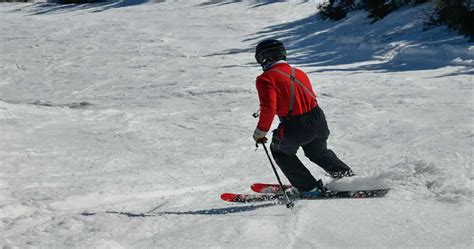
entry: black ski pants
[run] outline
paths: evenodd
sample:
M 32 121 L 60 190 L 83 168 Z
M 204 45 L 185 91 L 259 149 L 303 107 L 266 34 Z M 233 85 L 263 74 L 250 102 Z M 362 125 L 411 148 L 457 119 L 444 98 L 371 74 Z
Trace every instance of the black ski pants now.
M 324 113 L 318 105 L 312 110 L 304 114 L 281 119 L 281 122 L 277 129 L 273 131 L 273 136 L 270 148 L 273 156 L 277 164 L 293 186 L 302 191 L 307 191 L 313 189 L 318 186 L 316 179 L 312 176 L 310 172 L 302 163 L 296 155 L 299 148 L 302 147 L 306 157 L 307 157 L 331 175 L 335 177 L 352 174 L 350 167 L 340 160 L 333 151 L 327 148 L 327 140 L 329 135 L 329 131 Z

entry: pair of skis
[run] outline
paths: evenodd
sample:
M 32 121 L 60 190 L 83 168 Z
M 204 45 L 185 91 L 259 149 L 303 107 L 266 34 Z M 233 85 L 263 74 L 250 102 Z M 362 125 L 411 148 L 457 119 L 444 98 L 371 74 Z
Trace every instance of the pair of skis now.
M 229 202 L 247 203 L 267 201 L 280 201 L 284 200 L 284 190 L 277 184 L 256 183 L 251 185 L 251 189 L 257 193 L 251 194 L 224 193 L 220 196 L 222 200 Z M 308 197 L 300 198 L 298 199 L 319 199 L 342 198 L 373 198 L 382 197 L 388 193 L 389 189 L 378 189 L 374 190 L 362 190 L 340 191 L 334 191 L 328 190 L 324 192 L 317 196 Z M 284 189 L 290 188 L 290 185 L 284 185 Z

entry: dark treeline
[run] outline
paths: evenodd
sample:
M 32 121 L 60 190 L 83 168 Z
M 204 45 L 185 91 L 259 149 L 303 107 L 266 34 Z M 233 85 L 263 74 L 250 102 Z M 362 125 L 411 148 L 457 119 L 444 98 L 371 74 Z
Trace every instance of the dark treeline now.
M 455 29 L 468 36 L 474 41 L 474 0 L 328 0 L 318 6 L 319 12 L 318 17 L 321 19 L 339 20 L 345 18 L 348 12 L 358 9 L 364 9 L 368 14 L 368 18 L 370 18 L 375 22 L 382 19 L 393 11 L 405 6 L 414 6 L 431 1 L 434 6 L 434 10 L 427 15 L 427 19 L 425 23 L 425 28 L 427 29 L 433 26 L 442 25 L 447 25 L 452 28 Z

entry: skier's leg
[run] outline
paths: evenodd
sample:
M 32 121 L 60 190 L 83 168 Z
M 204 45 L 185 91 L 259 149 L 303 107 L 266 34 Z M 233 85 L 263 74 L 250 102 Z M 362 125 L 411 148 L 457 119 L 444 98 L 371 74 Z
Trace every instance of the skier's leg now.
M 274 159 L 277 164 L 288 179 L 292 186 L 296 188 L 301 191 L 308 191 L 318 186 L 316 179 L 312 176 L 310 172 L 301 162 L 297 157 L 296 154 L 290 155 L 284 153 L 271 147 L 271 151 Z
M 327 149 L 327 138 L 318 138 L 307 144 L 302 146 L 306 156 L 313 162 L 322 168 L 328 173 L 335 178 L 341 178 L 346 176 L 350 176 L 354 175 L 350 167 L 345 164 L 342 160 L 340 160 L 332 150 Z
M 291 137 L 283 134 L 283 125 L 280 125 L 278 129 L 274 131 L 272 141 L 270 148 L 274 159 L 277 164 L 293 186 L 302 191 L 307 191 L 313 189 L 318 186 L 316 179 L 312 176 L 308 169 L 303 165 L 296 155 L 298 148 L 299 150 L 300 145 L 298 142 L 289 140 Z

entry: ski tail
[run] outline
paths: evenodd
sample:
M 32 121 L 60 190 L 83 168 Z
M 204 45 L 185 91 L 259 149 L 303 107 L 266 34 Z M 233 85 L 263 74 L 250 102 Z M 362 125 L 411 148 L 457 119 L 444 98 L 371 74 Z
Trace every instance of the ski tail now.
M 259 183 L 255 183 L 251 185 L 252 192 L 253 191 L 257 193 L 272 194 L 282 194 L 284 190 L 282 190 L 280 185 L 278 184 L 273 184 Z M 293 187 L 290 185 L 283 185 L 284 189 L 287 189 Z
M 240 194 L 228 193 L 224 193 L 222 194 L 221 194 L 220 198 L 225 201 L 230 202 L 240 202 L 239 200 L 241 199 L 241 195 Z

